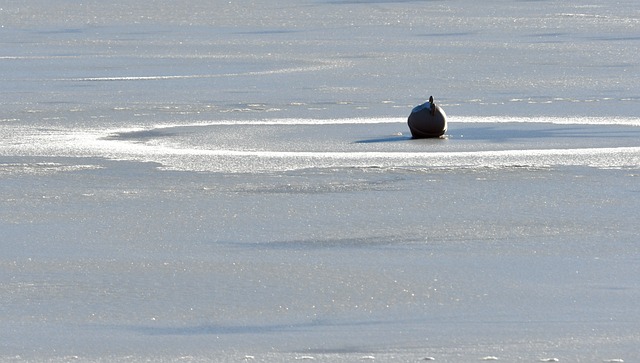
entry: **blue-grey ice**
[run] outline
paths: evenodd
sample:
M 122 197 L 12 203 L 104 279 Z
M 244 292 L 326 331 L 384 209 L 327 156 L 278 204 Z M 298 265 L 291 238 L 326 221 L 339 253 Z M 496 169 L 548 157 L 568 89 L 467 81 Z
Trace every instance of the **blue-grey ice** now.
M 325 362 L 498 361 L 631 362 L 640 360 L 640 281 L 638 213 L 640 202 L 640 11 L 636 1 L 501 1 L 263 0 L 188 1 L 8 0 L 0 3 L 0 342 L 0 361 L 25 362 L 288 362 L 302 360 Z M 442 139 L 411 140 L 406 116 L 431 95 L 448 114 L 448 131 Z

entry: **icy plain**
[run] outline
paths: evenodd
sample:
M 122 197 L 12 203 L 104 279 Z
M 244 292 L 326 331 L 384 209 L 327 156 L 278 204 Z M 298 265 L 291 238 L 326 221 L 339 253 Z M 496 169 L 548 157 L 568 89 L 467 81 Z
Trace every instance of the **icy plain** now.
M 632 362 L 640 360 L 640 229 L 640 12 L 636 1 L 526 1 L 504 0 L 384 1 L 376 0 L 192 1 L 4 0 L 0 8 L 0 361 L 21 362 L 287 362 L 291 361 L 472 362 Z M 443 139 L 411 140 L 405 121 L 410 109 L 432 95 L 450 117 L 449 133 Z

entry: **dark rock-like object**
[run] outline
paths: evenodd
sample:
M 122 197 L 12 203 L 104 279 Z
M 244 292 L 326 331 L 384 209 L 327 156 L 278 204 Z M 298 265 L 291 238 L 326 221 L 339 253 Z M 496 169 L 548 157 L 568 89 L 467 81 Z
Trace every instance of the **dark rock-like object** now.
M 428 102 L 425 103 L 414 108 L 408 118 L 408 124 L 413 138 L 435 138 L 443 136 L 447 130 L 447 118 L 444 110 L 433 102 L 433 97 L 431 96 Z

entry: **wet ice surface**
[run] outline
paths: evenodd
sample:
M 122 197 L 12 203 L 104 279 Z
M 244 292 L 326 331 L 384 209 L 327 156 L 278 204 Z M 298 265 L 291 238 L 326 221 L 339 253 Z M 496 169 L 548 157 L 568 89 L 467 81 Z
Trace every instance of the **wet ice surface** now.
M 146 357 L 168 361 L 182 355 L 236 360 L 248 354 L 262 360 L 286 361 L 303 355 L 338 362 L 372 354 L 381 360 L 414 360 L 433 355 L 439 361 L 473 361 L 491 354 L 505 360 L 529 357 L 557 356 L 568 360 L 634 357 L 637 344 L 635 304 L 637 300 L 637 171 L 623 169 L 607 170 L 581 167 L 396 170 L 373 168 L 318 169 L 255 175 L 194 173 L 159 171 L 154 165 L 82 160 L 85 169 L 3 177 L 4 315 L 3 349 L 25 358 L 76 355 L 85 359 L 129 356 L 131 362 Z M 46 166 L 77 164 L 80 160 L 60 159 Z
M 9 151 L 17 149 L 26 154 L 94 157 L 98 156 L 160 163 L 161 169 L 231 173 L 257 173 L 319 168 L 373 167 L 415 169 L 435 168 L 524 167 L 543 167 L 563 165 L 575 165 L 605 168 L 625 168 L 640 165 L 638 142 L 640 120 L 631 118 L 606 119 L 602 118 L 529 118 L 487 117 L 461 118 L 459 123 L 453 116 L 449 132 L 441 139 L 412 140 L 405 121 L 396 119 L 267 119 L 256 121 L 212 121 L 194 124 L 141 126 L 128 129 L 82 130 L 63 128 L 45 131 L 24 127 L 5 133 Z
M 448 139 L 414 140 L 394 133 L 406 127 L 399 123 L 344 123 L 323 126 L 287 124 L 274 120 L 275 125 L 201 125 L 118 132 L 107 131 L 87 138 L 71 132 L 46 146 L 61 156 L 36 156 L 38 147 L 20 146 L 27 156 L 4 156 L 0 170 L 3 180 L 3 270 L 4 351 L 15 352 L 16 360 L 60 359 L 93 360 L 231 361 L 356 360 L 411 361 L 432 357 L 438 361 L 545 359 L 630 359 L 636 356 L 637 250 L 638 167 L 637 126 L 536 123 L 453 123 Z M 118 160 L 90 156 L 108 151 Z M 233 145 L 223 143 L 237 134 L 241 135 Z
M 33 114 L 36 119 L 57 117 L 77 122 L 114 121 L 110 111 L 129 121 L 149 119 L 200 119 L 203 115 L 226 114 L 249 119 L 279 117 L 321 118 L 362 116 L 369 117 L 404 115 L 431 93 L 450 115 L 591 116 L 637 116 L 638 100 L 637 44 L 638 12 L 634 1 L 586 4 L 550 1 L 540 4 L 494 1 L 474 5 L 469 2 L 377 2 L 287 1 L 276 4 L 249 4 L 243 1 L 220 5 L 202 1 L 179 5 L 161 2 L 152 7 L 123 0 L 109 5 L 93 0 L 75 8 L 73 4 L 36 1 L 26 5 L 7 5 L 1 12 L 4 36 L 2 60 L 5 69 L 4 108 Z
M 185 4 L 155 2 L 151 8 L 139 2 L 39 2 L 0 5 L 2 23 L 0 149 L 0 359 L 12 361 L 434 361 L 449 362 L 506 361 L 638 361 L 638 231 L 640 159 L 637 49 L 639 17 L 635 1 L 585 4 L 573 2 L 474 2 L 288 1 L 264 4 L 192 2 Z M 451 117 L 446 139 L 411 140 L 405 119 L 412 107 L 432 94 Z

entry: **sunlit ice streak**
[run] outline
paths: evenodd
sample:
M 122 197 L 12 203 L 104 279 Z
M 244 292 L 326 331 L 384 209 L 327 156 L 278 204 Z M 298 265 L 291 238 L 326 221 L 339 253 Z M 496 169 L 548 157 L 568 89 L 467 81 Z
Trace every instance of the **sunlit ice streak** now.
M 190 123 L 160 124 L 154 126 L 155 129 L 178 127 L 191 127 L 196 126 L 200 127 L 213 126 L 266 126 L 279 125 L 286 126 L 309 125 L 344 125 L 367 124 L 384 124 L 401 123 L 406 122 L 406 117 L 380 117 L 376 118 L 366 117 L 360 118 L 319 118 L 315 119 L 311 118 L 280 118 L 249 120 L 220 120 L 202 121 Z M 143 129 L 138 128 L 127 130 L 120 130 L 117 132 L 140 131 Z
M 205 120 L 191 123 L 159 124 L 154 126 L 154 128 L 188 127 L 195 126 L 229 126 L 242 125 L 246 126 L 251 125 L 258 126 L 265 125 L 281 125 L 285 126 L 306 125 L 345 125 L 366 124 L 405 123 L 408 117 L 363 117 L 360 118 L 274 118 L 251 120 Z M 617 125 L 640 126 L 640 118 L 620 117 L 602 118 L 604 117 L 555 117 L 545 116 L 537 117 L 473 116 L 454 116 L 450 118 L 452 123 L 542 123 L 573 125 Z M 117 132 L 137 131 L 142 130 L 138 128 L 129 130 L 121 130 Z M 455 129 L 449 133 L 455 134 Z
M 310 72 L 314 72 L 331 69 L 339 67 L 339 65 L 333 64 L 324 64 L 320 65 L 301 67 L 295 67 L 278 69 L 261 71 L 254 71 L 239 73 L 204 74 L 182 75 L 162 75 L 140 76 L 117 76 L 95 77 L 63 78 L 57 79 L 54 81 L 72 81 L 89 82 L 112 81 L 151 81 L 166 80 L 189 79 L 198 79 L 217 78 L 230 77 L 253 76 L 259 76 L 283 74 Z
M 455 116 L 450 118 L 452 122 L 469 123 L 547 123 L 563 125 L 615 125 L 640 126 L 640 118 L 634 117 L 618 117 L 614 116 L 610 117 L 562 117 L 546 116 L 526 117 L 484 116 L 480 117 L 476 116 Z
M 446 168 L 452 169 L 490 167 L 543 167 L 559 165 L 586 166 L 602 168 L 640 168 L 640 147 L 630 146 L 587 147 L 583 148 L 518 148 L 503 150 L 454 151 L 390 150 L 330 150 L 314 151 L 312 146 L 302 150 L 274 150 L 268 145 L 260 147 L 252 144 L 217 147 L 213 144 L 183 145 L 179 139 L 165 138 L 140 139 L 109 137 L 113 135 L 149 130 L 149 126 L 145 127 L 119 129 L 86 129 L 82 130 L 50 129 L 44 131 L 39 128 L 24 127 L 20 129 L 8 127 L 0 145 L 0 155 L 38 155 L 78 157 L 98 157 L 120 160 L 145 161 L 160 163 L 162 169 L 227 172 L 265 172 L 311 168 L 354 167 L 374 167 L 419 169 Z M 398 118 L 363 118 L 359 119 L 270 119 L 249 121 L 257 125 L 305 125 L 394 123 L 402 120 Z M 152 128 L 201 126 L 225 124 L 247 124 L 247 121 L 223 121 L 198 122 L 165 126 L 156 126 Z M 607 119 L 596 119 L 595 123 L 605 123 Z M 474 121 L 493 118 L 473 117 Z M 629 122 L 638 122 L 637 119 L 625 119 Z M 499 119 L 513 120 L 510 116 Z
M 149 144 L 117 140 L 97 139 L 88 135 L 84 140 L 76 140 L 76 145 L 82 149 L 81 153 L 100 155 L 110 158 L 155 162 L 160 163 L 163 169 L 226 172 L 265 172 L 314 168 L 351 167 L 398 167 L 415 169 L 448 168 L 454 169 L 488 167 L 543 167 L 576 165 L 603 168 L 634 168 L 640 166 L 640 147 L 577 148 L 565 149 L 527 149 L 484 151 L 421 152 L 371 151 L 289 151 L 225 149 L 186 148 L 179 145 Z

